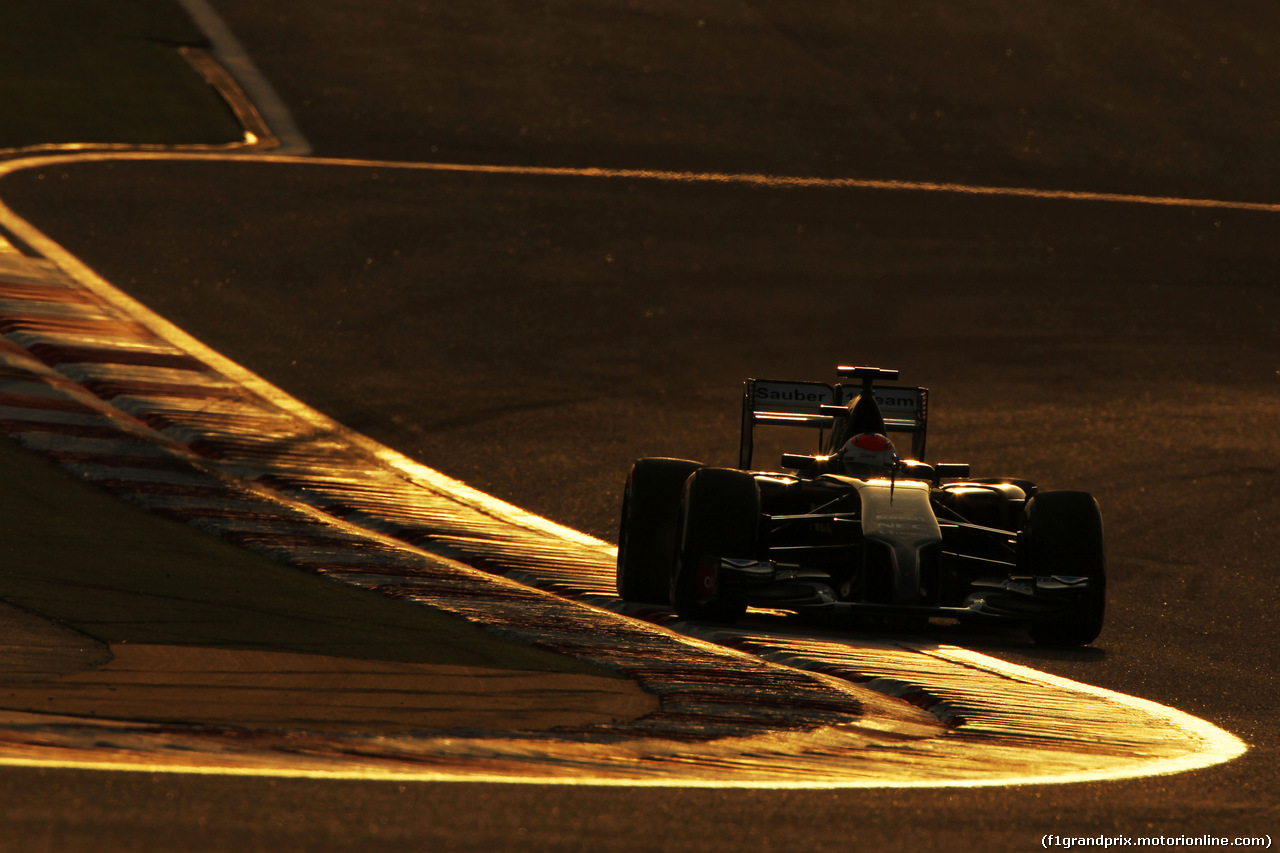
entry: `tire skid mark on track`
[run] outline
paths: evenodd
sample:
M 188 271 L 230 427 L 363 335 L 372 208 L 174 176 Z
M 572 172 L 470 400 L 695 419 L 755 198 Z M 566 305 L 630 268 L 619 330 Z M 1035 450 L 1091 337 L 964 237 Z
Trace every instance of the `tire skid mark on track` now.
M 149 315 L 133 316 L 47 261 L 4 254 L 0 267 L 0 430 L 119 497 L 302 569 L 457 614 L 508 636 L 624 671 L 661 699 L 661 712 L 629 724 L 561 734 L 558 739 L 465 737 L 315 739 L 315 758 L 284 759 L 280 734 L 262 733 L 253 756 L 226 757 L 226 732 L 136 728 L 123 738 L 142 763 L 197 772 L 184 750 L 199 749 L 219 772 L 236 772 L 680 785 L 960 785 L 1072 781 L 1174 772 L 1229 760 L 1245 748 L 1231 735 L 1172 709 L 1019 668 L 956 648 L 823 642 L 798 636 L 673 624 L 669 611 L 621 604 L 613 595 L 613 548 L 447 481 L 324 420 L 301 417 L 212 365 L 209 353 L 151 328 Z M 901 711 L 910 704 L 930 711 L 926 719 Z M 64 732 L 71 742 L 96 736 Z M 882 693 L 903 704 L 869 699 Z

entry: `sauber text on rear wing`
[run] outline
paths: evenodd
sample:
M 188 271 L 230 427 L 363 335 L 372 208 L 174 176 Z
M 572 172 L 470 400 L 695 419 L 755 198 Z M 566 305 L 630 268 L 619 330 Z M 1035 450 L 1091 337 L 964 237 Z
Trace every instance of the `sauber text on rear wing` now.
M 754 430 L 757 425 L 806 427 L 824 430 L 832 429 L 837 416 L 831 407 L 844 407 L 862 392 L 862 384 L 830 385 L 820 382 L 749 379 L 744 383 L 743 408 L 739 468 L 746 470 L 751 469 L 754 441 Z M 921 387 L 899 387 L 879 386 L 871 389 L 882 413 L 887 431 L 891 433 L 908 433 L 912 435 L 911 458 L 923 461 L 927 428 L 927 407 L 928 389 Z

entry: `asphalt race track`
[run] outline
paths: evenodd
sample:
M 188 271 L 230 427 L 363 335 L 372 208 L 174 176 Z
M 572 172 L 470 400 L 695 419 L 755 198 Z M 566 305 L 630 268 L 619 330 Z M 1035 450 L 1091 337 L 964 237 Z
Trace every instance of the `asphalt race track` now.
M 612 537 L 622 478 L 633 457 L 666 454 L 729 464 L 735 448 L 739 384 L 746 376 L 827 379 L 836 362 L 880 363 L 933 390 L 929 457 L 1095 493 L 1104 509 L 1112 571 L 1109 626 L 1094 648 L 1045 652 L 1014 636 L 943 634 L 946 642 L 1193 713 L 1245 739 L 1246 756 L 1208 771 L 1131 781 L 981 790 L 842 791 L 656 790 L 257 780 L 3 769 L 0 786 L 43 793 L 24 825 L 75 815 L 85 828 L 171 840 L 207 824 L 206 849 L 375 845 L 386 849 L 590 846 L 626 849 L 844 849 L 855 841 L 896 849 L 964 844 L 1015 851 L 1058 836 L 1274 836 L 1280 814 L 1275 646 L 1280 376 L 1275 275 L 1280 186 L 1272 158 L 1274 59 L 1257 45 L 1280 24 L 1264 7 L 1223 9 L 1210 27 L 1190 9 L 1069 11 L 995 3 L 951 14 L 864 4 L 816 21 L 802 4 L 562 4 L 519 12 L 480 2 L 452 12 L 398 4 L 217 3 L 217 8 L 285 100 L 316 155 L 351 162 L 86 162 L 19 172 L 0 183 L 3 201 L 111 282 L 206 343 L 349 427 L 496 496 L 598 537 Z

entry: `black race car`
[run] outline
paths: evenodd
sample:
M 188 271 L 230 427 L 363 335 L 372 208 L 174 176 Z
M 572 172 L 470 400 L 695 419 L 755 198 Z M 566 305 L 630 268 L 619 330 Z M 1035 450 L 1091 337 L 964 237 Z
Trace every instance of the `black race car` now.
M 925 388 L 876 385 L 879 380 L 896 380 L 899 372 L 871 367 L 838 367 L 837 374 L 848 384 L 747 379 L 744 393 L 739 468 L 717 468 L 682 459 L 646 458 L 636 461 L 626 480 L 617 559 L 617 590 L 625 601 L 673 606 L 680 618 L 733 623 L 751 606 L 807 614 L 848 615 L 855 624 L 909 626 L 936 617 L 999 620 L 1024 626 L 1037 643 L 1081 646 L 1095 640 L 1103 624 L 1106 576 L 1102 521 L 1096 500 L 1083 491 L 1040 491 L 1027 479 L 970 477 L 969 465 L 924 462 L 929 392 Z M 819 431 L 819 454 L 782 454 L 780 473 L 751 468 L 757 427 L 762 425 L 799 427 Z M 910 452 L 901 452 L 890 437 L 909 436 Z

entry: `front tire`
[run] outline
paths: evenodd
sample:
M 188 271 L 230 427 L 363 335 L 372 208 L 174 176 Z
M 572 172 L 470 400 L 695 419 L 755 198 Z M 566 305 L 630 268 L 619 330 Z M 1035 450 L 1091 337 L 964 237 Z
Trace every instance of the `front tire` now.
M 691 475 L 686 484 L 682 504 L 678 554 L 671 586 L 671 602 L 679 616 L 685 619 L 733 624 L 742 616 L 748 606 L 742 590 L 726 588 L 719 576 L 718 568 L 721 558 L 756 559 L 759 550 L 760 502 L 759 490 L 752 474 L 732 469 L 704 468 Z
M 637 461 L 629 471 L 624 492 L 619 534 L 616 576 L 616 590 L 623 600 L 638 603 L 664 605 L 669 603 L 670 579 L 674 570 L 681 497 L 687 477 L 703 466 L 695 461 L 664 458 L 645 458 Z
M 1089 493 L 1069 491 L 1051 491 L 1038 493 L 1026 505 L 1026 519 L 1018 538 L 1018 563 L 1021 571 L 1039 577 L 1056 575 L 1088 578 L 1088 585 L 1064 611 L 1032 622 L 1028 627 L 1032 639 L 1041 645 L 1076 646 L 1089 644 L 1100 634 L 1104 620 L 1106 600 L 1106 569 L 1102 519 L 1097 503 Z

